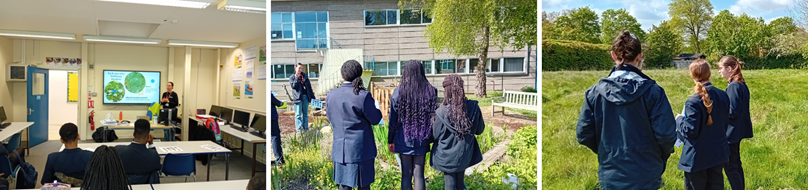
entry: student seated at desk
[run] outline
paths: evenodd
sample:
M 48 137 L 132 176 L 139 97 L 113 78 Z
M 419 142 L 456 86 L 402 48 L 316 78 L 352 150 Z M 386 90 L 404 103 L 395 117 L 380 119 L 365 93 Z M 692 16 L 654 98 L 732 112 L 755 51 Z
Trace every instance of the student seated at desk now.
M 47 183 L 51 183 L 55 180 L 65 183 L 69 183 L 73 186 L 80 186 L 84 178 L 85 169 L 93 154 L 93 152 L 81 149 L 78 146 L 78 141 L 80 137 L 78 133 L 78 127 L 72 123 L 67 123 L 62 125 L 59 132 L 61 138 L 60 140 L 64 145 L 64 149 L 60 152 L 49 153 L 47 160 L 41 182 L 42 184 Z
M 132 185 L 133 184 L 140 184 L 159 183 L 159 174 L 156 173 L 161 169 L 160 157 L 153 145 L 154 136 L 150 132 L 150 125 L 149 121 L 143 119 L 139 119 L 135 122 L 134 133 L 134 139 L 132 143 L 128 145 L 119 145 L 115 147 L 120 155 L 126 173 Z
M 109 147 L 105 145 L 102 145 L 95 149 L 95 150 L 91 160 L 87 165 L 84 183 L 80 189 L 83 190 L 131 190 L 132 187 L 125 171 L 124 172 L 124 167 L 118 152 L 115 147 Z

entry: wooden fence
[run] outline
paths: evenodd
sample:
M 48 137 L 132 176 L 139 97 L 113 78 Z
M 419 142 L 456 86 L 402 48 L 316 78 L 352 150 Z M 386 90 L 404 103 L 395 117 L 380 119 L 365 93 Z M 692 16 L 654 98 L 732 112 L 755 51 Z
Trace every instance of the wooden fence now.
M 379 108 L 382 113 L 385 123 L 388 120 L 390 111 L 390 106 L 392 95 L 394 91 L 395 87 L 380 87 L 374 86 L 371 92 L 373 97 L 379 104 Z

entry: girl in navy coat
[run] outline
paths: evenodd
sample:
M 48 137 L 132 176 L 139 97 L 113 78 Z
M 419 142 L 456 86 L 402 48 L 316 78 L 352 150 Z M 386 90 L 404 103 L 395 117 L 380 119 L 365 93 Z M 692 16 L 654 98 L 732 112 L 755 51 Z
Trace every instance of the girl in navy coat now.
M 374 161 L 377 155 L 372 125 L 380 122 L 382 118 L 381 112 L 375 105 L 375 101 L 370 93 L 364 89 L 361 78 L 362 70 L 361 64 L 353 59 L 345 62 L 341 68 L 342 77 L 345 82 L 339 87 L 329 92 L 326 98 L 326 114 L 333 128 L 332 158 L 334 163 L 334 179 L 340 190 L 359 189 L 369 189 L 370 184 L 374 182 L 375 178 Z
M 432 146 L 430 163 L 433 168 L 444 173 L 445 187 L 446 190 L 465 190 L 464 179 L 464 173 L 467 168 L 476 164 L 482 161 L 482 156 L 480 148 L 475 135 L 480 135 L 484 131 L 485 125 L 480 108 L 477 101 L 466 99 L 462 79 L 458 74 L 453 74 L 446 77 L 442 84 L 444 88 L 445 98 L 441 106 L 436 112 L 435 120 L 432 126 L 432 137 L 435 141 Z
M 617 64 L 607 78 L 603 78 L 587 90 L 576 128 L 578 142 L 596 153 L 599 165 L 598 172 L 598 178 L 602 189 L 606 190 L 639 189 L 660 189 L 662 181 L 661 177 L 665 170 L 666 163 L 672 151 L 676 137 L 674 115 L 665 92 L 655 81 L 642 72 L 642 53 L 640 41 L 627 31 L 622 31 L 614 41 L 611 55 Z
M 399 153 L 401 160 L 402 173 L 401 184 L 401 189 L 408 190 L 412 189 L 425 190 L 424 173 L 425 157 L 429 150 L 429 146 L 431 142 L 432 120 L 434 118 L 437 101 L 437 89 L 430 84 L 425 75 L 422 63 L 416 60 L 411 60 L 406 63 L 403 69 L 401 85 L 395 89 L 392 95 L 390 108 L 387 143 L 389 151 L 394 154 Z
M 685 188 L 689 190 L 714 189 L 722 190 L 724 186 L 722 173 L 723 165 L 727 161 L 729 152 L 725 134 L 725 129 L 729 118 L 729 98 L 725 92 L 712 86 L 709 79 L 711 75 L 710 67 L 705 60 L 700 59 L 693 62 L 689 67 L 691 77 L 696 84 L 694 94 L 687 99 L 682 115 L 677 116 L 677 134 L 684 144 L 678 168 L 685 172 Z
M 744 176 L 740 158 L 739 149 L 740 141 L 745 138 L 753 138 L 753 132 L 749 108 L 750 98 L 750 93 L 741 72 L 744 63 L 733 56 L 729 55 L 724 57 L 718 62 L 719 72 L 723 78 L 728 80 L 729 82 L 726 92 L 729 98 L 730 103 L 729 116 L 729 122 L 726 129 L 726 137 L 729 144 L 729 160 L 726 164 L 724 169 L 732 189 L 745 189 Z

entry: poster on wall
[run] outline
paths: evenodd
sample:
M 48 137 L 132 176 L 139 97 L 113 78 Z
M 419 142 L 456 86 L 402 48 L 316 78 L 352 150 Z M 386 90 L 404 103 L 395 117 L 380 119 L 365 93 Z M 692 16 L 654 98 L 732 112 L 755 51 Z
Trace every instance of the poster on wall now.
M 266 60 L 267 54 L 266 50 L 266 46 L 262 46 L 260 47 L 259 56 L 259 62 L 265 62 Z
M 253 46 L 245 49 L 245 60 L 254 59 L 257 57 L 258 52 L 258 48 L 257 46 Z
M 265 61 L 263 61 L 259 63 L 257 68 L 256 71 L 257 76 L 258 80 L 266 80 L 267 72 L 266 73 L 267 66 Z
M 240 68 L 242 67 L 243 55 L 240 54 L 235 57 L 234 64 L 235 68 Z
M 247 97 L 247 99 L 253 99 L 254 86 L 254 82 L 252 81 L 244 81 L 245 83 L 244 87 L 245 89 L 245 94 Z
M 250 60 L 246 60 L 245 62 L 246 78 L 253 78 L 254 70 L 254 60 L 256 59 L 248 59 Z
M 79 69 L 81 68 L 82 60 L 81 58 L 72 58 L 52 57 L 46 57 L 46 68 L 65 69 Z
M 242 76 L 243 74 L 242 69 L 234 69 L 232 75 L 233 82 L 234 81 L 240 81 L 242 80 Z
M 240 87 L 240 82 L 234 82 L 233 97 L 234 95 L 235 99 L 240 99 L 240 91 L 241 85 Z
M 68 72 L 67 79 L 67 84 L 68 82 L 67 89 L 67 98 L 68 102 L 78 102 L 78 72 Z

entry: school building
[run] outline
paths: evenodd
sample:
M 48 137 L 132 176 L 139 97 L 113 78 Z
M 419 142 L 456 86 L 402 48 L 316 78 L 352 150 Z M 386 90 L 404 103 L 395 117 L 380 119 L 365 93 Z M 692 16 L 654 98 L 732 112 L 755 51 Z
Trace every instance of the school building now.
M 448 74 L 459 74 L 465 79 L 466 93 L 474 93 L 477 82 L 474 68 L 480 61 L 477 56 L 455 56 L 445 52 L 435 53 L 424 36 L 424 31 L 433 19 L 416 9 L 400 10 L 397 0 L 358 0 L 287 1 L 271 0 L 271 34 L 270 38 L 271 54 L 271 90 L 279 94 L 281 99 L 285 99 L 284 85 L 290 91 L 288 79 L 294 72 L 295 63 L 301 63 L 305 65 L 304 71 L 311 77 L 312 86 L 318 96 L 324 95 L 340 81 L 339 68 L 346 60 L 354 59 L 364 64 L 365 70 L 372 70 L 373 86 L 395 85 L 400 80 L 401 70 L 408 60 L 420 60 L 424 63 L 427 77 L 439 91 L 443 80 Z M 537 67 L 536 45 L 518 50 L 509 46 L 502 51 L 493 45 L 488 52 L 487 90 L 505 90 L 518 91 L 524 87 L 536 87 Z

